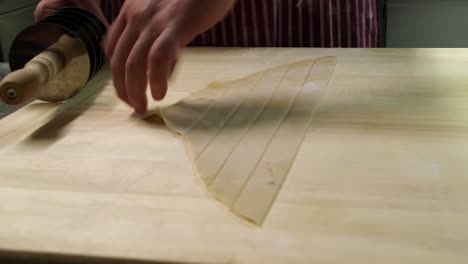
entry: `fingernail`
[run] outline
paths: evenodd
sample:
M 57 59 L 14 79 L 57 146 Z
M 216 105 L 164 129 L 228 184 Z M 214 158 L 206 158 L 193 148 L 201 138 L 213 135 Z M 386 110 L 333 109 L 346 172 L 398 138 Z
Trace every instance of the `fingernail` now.
M 134 110 L 135 108 L 135 112 L 141 114 L 146 112 L 147 108 L 147 104 L 146 100 L 145 100 L 137 104 L 135 104 Z
M 155 101 L 156 100 L 160 101 L 161 100 L 165 97 L 166 91 L 164 90 L 157 90 L 156 95 Z
M 135 113 L 140 114 L 144 114 L 146 111 L 146 109 L 137 107 L 135 109 L 134 107 Z

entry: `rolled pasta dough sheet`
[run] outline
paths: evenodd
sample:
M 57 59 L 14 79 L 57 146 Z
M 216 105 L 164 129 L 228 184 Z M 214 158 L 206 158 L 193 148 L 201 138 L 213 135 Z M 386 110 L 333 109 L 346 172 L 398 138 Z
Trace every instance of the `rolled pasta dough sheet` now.
M 159 109 L 157 113 L 161 116 L 167 127 L 182 136 L 187 146 L 196 171 L 214 197 L 236 214 L 256 224 L 261 225 L 269 211 L 293 163 L 320 99 L 324 92 L 336 64 L 335 57 L 326 57 L 315 60 L 306 60 L 270 69 L 250 75 L 242 79 L 224 83 L 213 84 L 202 90 L 188 96 L 173 105 Z

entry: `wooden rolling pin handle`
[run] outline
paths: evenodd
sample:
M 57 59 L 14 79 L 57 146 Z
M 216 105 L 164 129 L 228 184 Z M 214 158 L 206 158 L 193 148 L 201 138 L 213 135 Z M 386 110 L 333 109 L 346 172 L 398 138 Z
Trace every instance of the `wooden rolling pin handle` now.
M 47 70 L 42 63 L 34 62 L 36 61 L 32 60 L 22 69 L 14 72 L 7 75 L 0 85 L 0 95 L 3 101 L 8 104 L 13 105 L 21 104 L 26 101 L 35 96 L 36 93 L 40 84 L 44 83 L 48 76 Z
M 66 65 L 74 58 L 83 55 L 86 51 L 79 39 L 74 38 L 64 35 L 54 44 L 45 51 L 41 53 L 28 62 L 23 69 L 13 72 L 6 76 L 0 84 L 0 98 L 6 103 L 12 105 L 22 104 L 36 95 L 40 85 L 42 85 L 55 78 Z

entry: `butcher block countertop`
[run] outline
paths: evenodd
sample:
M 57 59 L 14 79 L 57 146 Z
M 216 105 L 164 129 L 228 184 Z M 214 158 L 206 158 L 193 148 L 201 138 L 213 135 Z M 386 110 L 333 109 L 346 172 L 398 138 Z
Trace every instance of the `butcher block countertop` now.
M 231 81 L 284 64 L 327 56 L 336 56 L 337 63 L 291 169 L 272 207 L 262 225 L 254 225 L 233 214 L 210 196 L 198 176 L 193 173 L 192 164 L 181 139 L 156 120 L 134 118 L 131 110 L 115 96 L 108 69 L 104 69 L 79 95 L 61 105 L 35 102 L 0 121 L 0 258 L 14 262 L 20 259 L 58 261 L 79 259 L 93 263 L 140 263 L 165 263 L 423 263 L 468 263 L 468 49 L 223 49 L 193 48 L 185 50 L 171 83 L 168 98 L 160 104 L 169 104 L 214 82 Z

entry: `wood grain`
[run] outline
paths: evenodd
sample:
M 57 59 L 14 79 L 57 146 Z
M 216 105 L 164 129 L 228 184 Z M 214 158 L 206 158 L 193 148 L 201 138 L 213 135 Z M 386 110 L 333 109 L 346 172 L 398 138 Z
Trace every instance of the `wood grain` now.
M 193 175 L 190 161 L 179 138 L 166 129 L 157 119 L 133 119 L 130 109 L 116 98 L 107 70 L 76 97 L 62 105 L 33 104 L 0 121 L 0 249 L 147 260 L 214 263 L 464 263 L 468 257 L 468 176 L 466 168 L 468 157 L 468 50 L 461 49 L 187 49 L 170 88 L 168 104 L 215 81 L 235 80 L 259 71 L 288 63 L 325 56 L 336 56 L 338 61 L 329 85 L 321 101 L 286 181 L 262 227 L 256 227 L 239 220 L 210 197 L 199 179 Z

